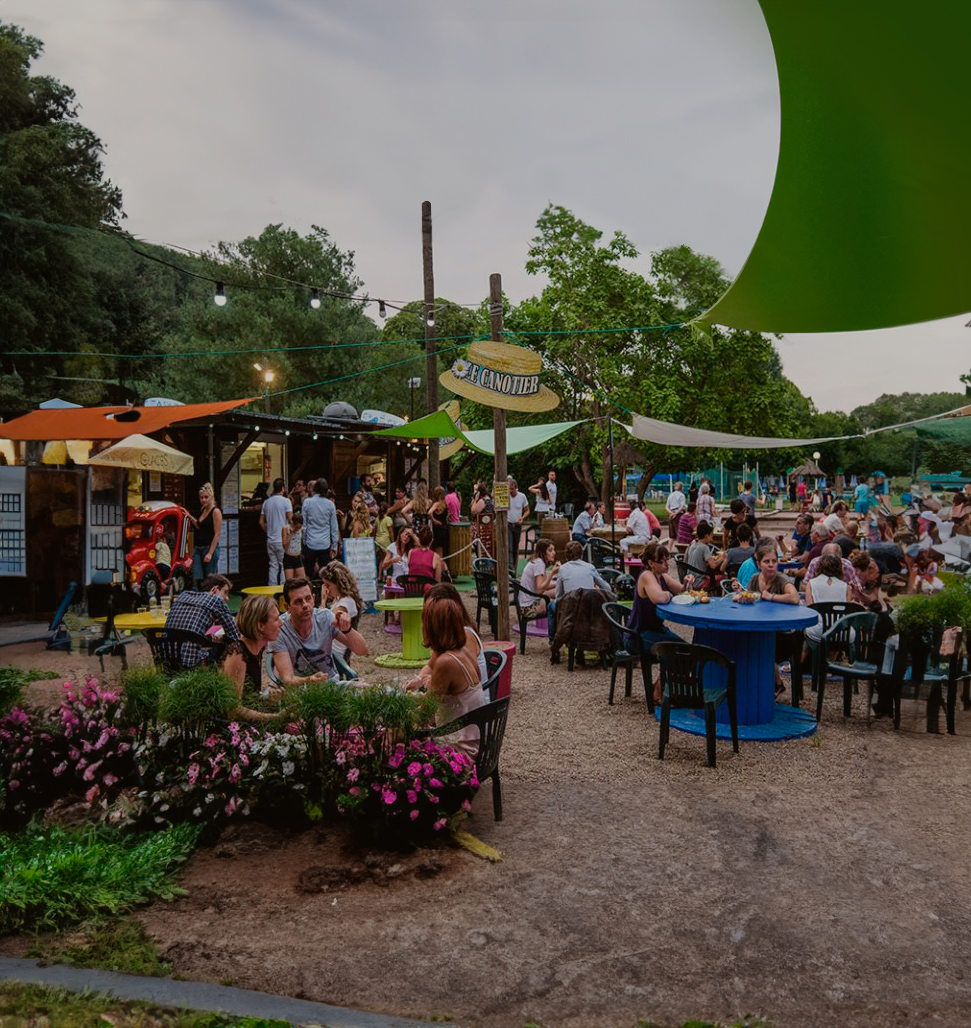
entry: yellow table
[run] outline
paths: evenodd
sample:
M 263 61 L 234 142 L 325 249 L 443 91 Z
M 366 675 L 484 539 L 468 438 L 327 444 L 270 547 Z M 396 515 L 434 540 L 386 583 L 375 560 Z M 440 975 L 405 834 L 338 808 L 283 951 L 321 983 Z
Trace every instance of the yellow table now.
M 142 631 L 148 629 L 165 627 L 166 617 L 164 613 L 160 616 L 154 616 L 150 613 L 137 613 L 133 614 L 119 614 L 114 617 L 114 627 L 116 631 Z M 95 619 L 100 622 L 106 622 L 106 617 Z
M 285 605 L 283 599 L 283 584 L 274 585 L 254 586 L 244 588 L 241 590 L 244 595 L 265 595 L 278 597 L 278 604 L 281 612 L 285 610 Z

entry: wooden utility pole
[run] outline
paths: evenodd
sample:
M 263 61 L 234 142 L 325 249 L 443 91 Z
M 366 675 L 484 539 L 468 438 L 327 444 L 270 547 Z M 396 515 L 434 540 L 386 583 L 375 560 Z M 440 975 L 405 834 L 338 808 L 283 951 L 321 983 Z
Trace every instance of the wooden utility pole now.
M 422 250 L 424 294 L 426 372 L 426 414 L 434 412 L 438 407 L 438 383 L 435 311 L 435 297 L 433 263 L 431 203 L 425 200 L 422 205 Z M 440 484 L 440 465 L 439 454 L 440 446 L 438 438 L 428 439 L 428 482 L 430 491 Z
M 498 590 L 497 635 L 500 640 L 510 640 L 508 571 L 509 565 L 508 542 L 508 509 L 495 509 L 493 540 L 497 571 L 496 575 Z M 506 413 L 504 408 L 497 406 L 493 408 L 494 432 L 494 483 L 506 484 L 508 472 L 507 467 Z M 490 298 L 489 303 L 491 338 L 496 341 L 502 341 L 503 316 L 501 274 L 495 273 L 490 276 Z

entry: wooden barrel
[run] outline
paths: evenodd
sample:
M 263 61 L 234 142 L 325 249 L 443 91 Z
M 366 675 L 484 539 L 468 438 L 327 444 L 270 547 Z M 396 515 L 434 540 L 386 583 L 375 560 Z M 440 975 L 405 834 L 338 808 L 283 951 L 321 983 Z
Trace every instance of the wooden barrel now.
M 543 521 L 541 528 L 543 537 L 551 540 L 556 548 L 556 555 L 557 559 L 563 559 L 565 548 L 571 537 L 571 529 L 570 522 L 564 517 L 546 516 Z
M 471 563 L 473 555 L 471 547 L 472 531 L 470 522 L 457 522 L 448 524 L 448 545 L 447 564 L 451 575 L 453 579 L 460 576 L 467 577 L 472 575 Z

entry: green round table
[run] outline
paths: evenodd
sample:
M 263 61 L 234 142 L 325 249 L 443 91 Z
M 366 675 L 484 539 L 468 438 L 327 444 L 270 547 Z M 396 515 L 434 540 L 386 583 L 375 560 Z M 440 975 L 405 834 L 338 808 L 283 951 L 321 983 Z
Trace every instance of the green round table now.
M 388 668 L 421 668 L 428 660 L 431 652 L 423 644 L 421 621 L 421 614 L 425 597 L 404 597 L 377 601 L 374 605 L 380 611 L 400 611 L 402 622 L 402 654 L 385 654 L 377 656 L 374 661 L 376 665 Z

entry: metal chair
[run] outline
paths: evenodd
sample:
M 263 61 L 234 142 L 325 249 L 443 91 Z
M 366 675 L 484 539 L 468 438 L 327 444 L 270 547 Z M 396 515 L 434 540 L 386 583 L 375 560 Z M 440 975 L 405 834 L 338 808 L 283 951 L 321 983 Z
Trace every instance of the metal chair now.
M 435 579 L 431 577 L 417 574 L 401 574 L 396 580 L 396 584 L 403 589 L 403 595 L 405 598 L 412 597 L 423 597 L 428 588 L 436 584 Z
M 868 682 L 867 701 L 867 719 L 869 724 L 871 702 L 877 679 L 881 674 L 886 641 L 877 637 L 878 614 L 866 612 L 850 614 L 836 621 L 829 630 L 823 633 L 820 644 L 824 653 L 829 653 L 833 648 L 846 655 L 845 659 L 827 660 L 827 670 L 832 674 L 843 679 L 843 711 L 845 718 L 850 715 L 854 684 L 862 680 Z M 821 720 L 826 678 L 824 674 L 820 674 L 818 680 L 816 720 Z
M 480 735 L 478 752 L 475 758 L 476 771 L 480 786 L 491 777 L 494 818 L 497 822 L 503 820 L 499 759 L 507 719 L 510 696 L 486 704 L 467 713 L 461 717 L 444 725 L 435 728 L 433 735 L 437 737 L 453 733 L 467 726 L 474 725 L 479 728 Z
M 217 645 L 209 637 L 189 630 L 169 628 L 150 628 L 142 632 L 148 643 L 154 664 L 169 674 L 174 675 L 207 661 L 212 662 Z M 202 660 L 198 659 L 202 652 Z
M 658 759 L 663 759 L 670 732 L 670 708 L 705 710 L 705 717 L 708 766 L 714 768 L 716 764 L 716 708 L 723 700 L 728 704 L 733 751 L 739 752 L 735 684 L 735 663 L 711 647 L 677 642 L 658 642 L 651 648 L 660 668 L 662 693 Z M 706 674 L 711 668 L 724 674 L 724 685 L 705 685 Z
M 611 628 L 611 635 L 615 647 L 611 656 L 611 675 L 608 699 L 608 704 L 613 705 L 617 670 L 623 666 L 625 673 L 625 698 L 629 698 L 632 693 L 633 666 L 638 659 L 640 650 L 638 633 L 628 628 L 626 622 L 631 611 L 623 604 L 615 602 L 607 602 L 601 609 Z M 649 692 L 649 678 L 645 682 L 645 693 Z M 649 707 L 653 705 L 651 696 L 647 696 Z

